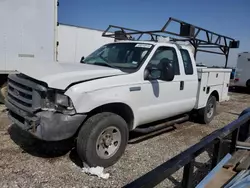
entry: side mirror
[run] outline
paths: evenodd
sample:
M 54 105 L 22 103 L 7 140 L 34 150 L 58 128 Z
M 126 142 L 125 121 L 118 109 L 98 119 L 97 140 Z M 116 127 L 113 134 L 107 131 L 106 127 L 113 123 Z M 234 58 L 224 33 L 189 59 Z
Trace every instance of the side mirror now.
M 84 63 L 84 61 L 85 57 L 83 56 L 82 55 L 80 62 L 80 63 Z
M 145 70 L 144 75 L 144 79 L 147 80 L 155 80 L 157 79 L 167 81 L 172 81 L 174 79 L 175 73 L 174 68 L 172 62 L 167 59 L 162 59 L 158 65 L 156 66 L 158 67 L 149 67 Z
M 161 79 L 165 81 L 171 81 L 173 80 L 175 76 L 175 72 L 173 63 L 169 60 L 165 58 L 164 59 L 163 58 L 159 64 L 160 69 L 162 70 Z
M 162 74 L 161 70 L 158 69 L 153 67 L 149 67 L 151 68 L 147 68 L 144 73 L 144 79 L 147 80 L 156 80 L 161 78 L 161 74 Z

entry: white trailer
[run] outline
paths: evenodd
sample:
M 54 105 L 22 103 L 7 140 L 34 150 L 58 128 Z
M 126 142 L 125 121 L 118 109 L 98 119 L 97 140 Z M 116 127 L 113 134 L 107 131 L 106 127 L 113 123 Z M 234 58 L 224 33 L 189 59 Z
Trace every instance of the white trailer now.
M 236 73 L 234 82 L 234 86 L 237 87 L 245 87 L 250 88 L 250 52 L 243 52 L 238 55 L 237 65 L 236 69 Z
M 72 26 L 70 25 L 60 24 L 58 28 L 58 39 L 59 43 L 58 50 L 58 55 L 57 60 L 60 62 L 75 63 L 79 63 L 82 57 L 86 57 L 87 56 L 95 50 L 103 45 L 114 41 L 113 39 L 105 37 L 102 37 L 102 35 L 103 31 L 84 27 Z
M 8 74 L 15 73 L 17 66 L 22 66 L 22 62 L 31 61 L 34 63 L 39 61 L 46 62 L 80 62 L 81 56 L 86 56 L 95 49 L 109 42 L 114 42 L 111 38 L 102 37 L 102 31 L 97 30 L 66 25 L 59 25 L 57 28 L 57 0 L 22 0 L 20 1 L 12 0 L 0 1 L 0 26 L 1 24 L 0 35 L 0 101 L 6 94 L 6 84 Z
M 8 74 L 15 72 L 15 66 L 20 65 L 27 60 L 37 61 L 35 60 L 53 61 L 55 60 L 56 48 L 56 33 L 57 11 L 57 0 L 45 0 L 41 1 L 37 0 L 24 0 L 20 1 L 12 0 L 7 1 L 0 1 L 0 23 L 1 27 L 0 32 L 0 78 L 1 96 L 6 96 L 6 90 L 5 83 L 6 83 Z

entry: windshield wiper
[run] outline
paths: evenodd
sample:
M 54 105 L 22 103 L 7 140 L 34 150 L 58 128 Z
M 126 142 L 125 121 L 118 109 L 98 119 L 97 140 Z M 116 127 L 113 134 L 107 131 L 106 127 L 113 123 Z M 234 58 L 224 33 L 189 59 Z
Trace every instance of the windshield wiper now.
M 117 67 L 113 65 L 109 64 L 105 62 L 95 62 L 94 65 L 107 66 L 105 67 L 116 68 L 117 70 Z

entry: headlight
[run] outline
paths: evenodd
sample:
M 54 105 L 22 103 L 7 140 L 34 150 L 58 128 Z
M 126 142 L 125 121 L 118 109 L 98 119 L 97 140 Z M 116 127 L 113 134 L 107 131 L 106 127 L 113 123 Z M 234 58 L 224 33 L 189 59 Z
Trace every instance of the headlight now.
M 75 113 L 75 112 L 72 101 L 71 100 L 69 97 L 63 94 L 57 93 L 53 94 L 49 93 L 51 94 L 46 94 L 48 95 L 44 98 L 43 98 L 41 102 L 42 110 L 56 111 L 69 114 Z

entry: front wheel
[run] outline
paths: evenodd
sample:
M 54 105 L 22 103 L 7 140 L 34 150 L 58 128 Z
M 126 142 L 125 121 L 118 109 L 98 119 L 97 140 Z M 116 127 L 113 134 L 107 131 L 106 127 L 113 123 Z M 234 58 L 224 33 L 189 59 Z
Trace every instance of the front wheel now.
M 213 119 L 216 113 L 216 100 L 215 96 L 210 96 L 205 107 L 199 110 L 199 115 L 201 123 L 209 124 Z
M 117 162 L 124 152 L 128 141 L 128 127 L 124 119 L 118 115 L 113 113 L 105 112 L 104 113 L 100 113 L 93 116 L 88 119 L 83 125 L 78 135 L 77 142 L 77 150 L 78 154 L 82 161 L 87 163 L 91 167 L 101 166 L 104 167 L 108 167 L 112 165 Z

